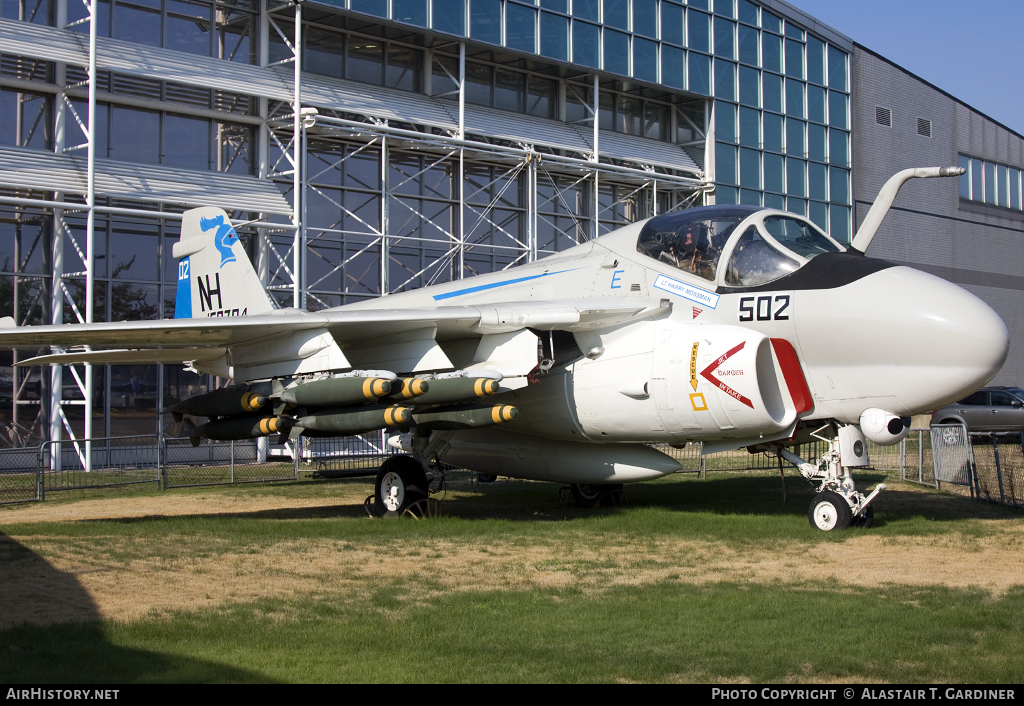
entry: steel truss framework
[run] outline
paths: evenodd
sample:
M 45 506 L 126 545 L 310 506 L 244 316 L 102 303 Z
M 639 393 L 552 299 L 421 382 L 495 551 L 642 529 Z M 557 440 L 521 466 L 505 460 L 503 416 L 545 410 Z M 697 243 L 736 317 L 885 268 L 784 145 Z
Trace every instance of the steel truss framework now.
M 591 152 L 499 140 L 466 128 L 466 45 L 458 42 L 458 76 L 448 74 L 457 87 L 458 128 L 444 129 L 354 113 L 341 106 L 304 104 L 302 86 L 302 3 L 269 7 L 261 2 L 260 67 L 285 69 L 294 83 L 290 101 L 259 97 L 258 176 L 276 183 L 292 208 L 287 216 L 260 214 L 252 225 L 257 273 L 279 304 L 313 310 L 505 268 L 561 251 L 635 220 L 704 203 L 709 187 L 702 174 L 686 174 L 610 159 L 600 152 L 598 123 L 599 75 L 577 76 L 594 82 L 586 120 L 593 131 Z M 180 221 L 180 203 L 161 205 L 159 212 L 105 205 L 96 195 L 96 143 L 91 128 L 96 122 L 96 22 L 99 0 L 56 0 L 57 27 L 88 26 L 88 63 L 84 72 L 55 61 L 54 152 L 85 154 L 86 174 L 84 193 L 51 192 L 52 198 L 0 196 L 0 203 L 22 212 L 50 214 L 52 226 L 50 322 L 63 323 L 67 306 L 80 323 L 92 322 L 94 307 L 94 239 L 96 214 L 160 219 L 159 223 Z M 69 404 L 85 405 L 84 439 L 94 438 L 89 404 L 94 386 L 93 366 L 69 366 L 82 399 L 63 400 L 61 366 L 49 370 L 49 438 L 76 437 L 63 408 Z M 275 63 L 268 60 L 271 32 L 285 43 L 292 55 Z M 85 276 L 85 310 L 77 305 L 67 282 Z M 86 5 L 86 17 L 68 25 L 68 2 Z M 85 221 L 84 244 L 71 237 L 70 219 Z M 72 120 L 85 139 L 80 144 L 67 144 Z M 77 450 L 88 469 L 91 454 L 86 440 Z M 87 92 L 85 115 L 71 102 Z M 68 74 L 87 78 L 68 84 Z M 160 365 L 158 387 L 162 395 L 163 371 Z

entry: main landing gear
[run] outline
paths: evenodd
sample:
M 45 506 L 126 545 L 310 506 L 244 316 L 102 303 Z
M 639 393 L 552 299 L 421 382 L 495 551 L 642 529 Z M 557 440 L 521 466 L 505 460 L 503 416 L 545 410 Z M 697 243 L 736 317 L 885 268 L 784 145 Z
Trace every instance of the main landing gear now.
M 829 448 L 818 460 L 817 464 L 808 463 L 795 454 L 782 447 L 776 449 L 784 458 L 794 464 L 805 478 L 813 484 L 818 484 L 817 493 L 811 503 L 808 514 L 811 526 L 823 531 L 843 530 L 851 526 L 869 528 L 873 523 L 873 508 L 870 504 L 879 493 L 887 487 L 881 483 L 867 496 L 856 490 L 850 469 L 855 464 L 861 466 L 867 465 L 867 454 L 862 436 L 856 427 L 844 427 L 835 438 L 826 438 L 817 434 L 827 427 L 822 427 L 812 435 L 827 443 Z M 844 455 L 841 443 L 849 446 Z M 848 462 L 847 466 L 843 465 L 844 456 Z
M 574 484 L 559 489 L 559 506 L 567 506 L 571 504 L 580 508 L 591 508 L 627 505 L 623 484 Z
M 451 432 L 423 432 L 416 430 L 409 436 L 409 445 L 403 448 L 412 451 L 412 455 L 395 455 L 384 461 L 377 473 L 374 495 L 365 499 L 364 508 L 371 517 L 409 517 L 418 518 L 438 516 L 439 502 L 431 496 L 426 470 L 430 465 L 427 459 L 432 458 L 444 442 L 451 436 Z
M 422 466 L 410 456 L 393 456 L 385 461 L 378 471 L 374 494 L 375 514 L 382 516 L 397 516 L 401 515 L 418 503 L 428 497 L 428 490 L 426 474 Z

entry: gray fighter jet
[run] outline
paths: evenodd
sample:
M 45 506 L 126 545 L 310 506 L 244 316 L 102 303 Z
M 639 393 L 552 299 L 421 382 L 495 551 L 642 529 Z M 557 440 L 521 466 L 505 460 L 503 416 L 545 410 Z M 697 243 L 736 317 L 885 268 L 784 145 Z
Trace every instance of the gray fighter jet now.
M 907 435 L 910 416 L 962 398 L 991 380 L 1007 357 L 1008 333 L 1001 319 L 979 298 L 938 277 L 863 255 L 901 185 L 911 177 L 957 176 L 957 167 L 901 171 L 886 184 L 849 248 L 843 246 L 801 215 L 740 205 L 700 207 L 656 216 L 531 264 L 318 312 L 276 308 L 257 277 L 224 211 L 212 207 L 188 211 L 172 255 L 180 261 L 175 320 L 171 320 L 0 328 L 0 347 L 61 347 L 22 364 L 180 363 L 234 381 L 232 386 L 180 402 L 170 409 L 182 436 L 217 439 L 350 435 L 385 428 L 396 431 L 391 442 L 408 453 L 388 460 L 379 471 L 374 505 L 379 513 L 402 513 L 427 497 L 427 472 L 441 462 L 485 473 L 571 484 L 577 502 L 592 503 L 623 485 L 678 471 L 678 462 L 647 444 L 703 442 L 705 451 L 744 447 L 774 450 L 792 462 L 819 490 L 808 512 L 811 524 L 825 531 L 871 522 L 873 497 L 857 491 L 849 470 L 869 464 L 865 440 L 894 445 Z M 811 438 L 827 441 L 828 449 L 815 464 L 804 461 L 786 447 Z M 210 419 L 197 427 L 187 416 Z

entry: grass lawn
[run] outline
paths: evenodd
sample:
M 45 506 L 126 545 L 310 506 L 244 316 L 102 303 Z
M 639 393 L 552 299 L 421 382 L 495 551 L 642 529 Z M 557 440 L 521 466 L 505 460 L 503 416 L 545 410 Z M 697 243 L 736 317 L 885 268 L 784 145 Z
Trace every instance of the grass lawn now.
M 778 471 L 712 472 L 706 481 L 682 474 L 628 488 L 629 506 L 594 510 L 558 507 L 554 484 L 506 480 L 478 485 L 470 474 L 452 472 L 439 519 L 424 521 L 369 520 L 361 509 L 373 478 L 318 480 L 159 492 L 146 486 L 56 494 L 43 505 L 0 508 L 0 650 L 5 656 L 0 681 L 27 683 L 435 681 L 1020 682 L 1024 677 L 1024 592 L 1021 588 L 1024 519 L 1017 510 L 931 491 L 868 472 L 857 477 L 862 486 L 891 485 L 877 500 L 876 528 L 824 534 L 810 528 L 805 515 L 813 491 L 801 478 L 787 477 L 788 502 L 784 507 Z

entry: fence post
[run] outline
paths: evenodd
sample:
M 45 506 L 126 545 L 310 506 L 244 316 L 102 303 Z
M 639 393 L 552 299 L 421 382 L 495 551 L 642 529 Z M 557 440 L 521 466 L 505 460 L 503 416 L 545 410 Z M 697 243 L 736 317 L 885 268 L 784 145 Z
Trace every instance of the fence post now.
M 235 457 L 234 452 L 235 448 L 235 444 L 234 440 L 230 440 L 230 481 L 233 485 L 235 481 Z
M 49 444 L 51 445 L 50 451 L 52 454 L 52 442 L 41 442 L 37 452 L 37 496 L 41 502 L 45 499 L 44 468 L 43 456 L 45 447 Z
M 965 434 L 967 441 L 968 454 L 970 474 L 969 478 L 972 494 L 972 498 L 976 499 L 980 497 L 980 484 L 978 479 L 976 459 L 973 453 L 973 443 L 969 434 Z
M 1000 496 L 1000 503 L 1005 504 L 1003 487 L 998 448 L 998 438 L 994 435 L 992 439 L 994 454 L 995 465 Z
M 919 429 L 918 442 L 918 467 L 919 475 L 918 482 L 923 484 L 923 431 Z

